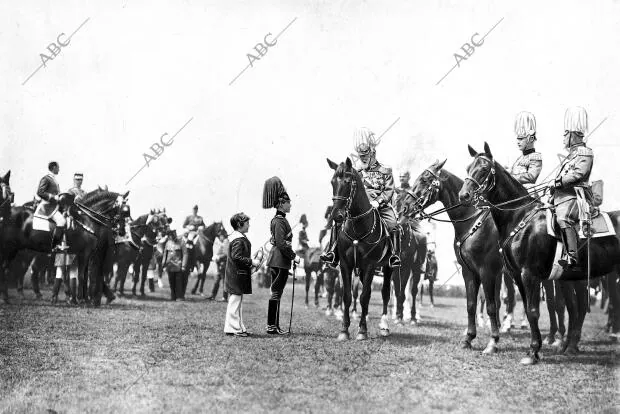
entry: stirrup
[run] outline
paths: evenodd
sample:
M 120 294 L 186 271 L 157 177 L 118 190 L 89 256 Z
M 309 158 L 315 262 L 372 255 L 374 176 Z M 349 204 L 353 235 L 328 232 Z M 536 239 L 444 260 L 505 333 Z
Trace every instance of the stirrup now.
M 390 256 L 388 263 L 391 268 L 397 268 L 401 266 L 401 261 L 399 256 L 394 254 L 395 255 Z
M 335 265 L 336 263 L 336 256 L 335 252 L 331 251 L 327 251 L 329 252 L 322 253 L 320 256 L 320 260 L 329 264 Z

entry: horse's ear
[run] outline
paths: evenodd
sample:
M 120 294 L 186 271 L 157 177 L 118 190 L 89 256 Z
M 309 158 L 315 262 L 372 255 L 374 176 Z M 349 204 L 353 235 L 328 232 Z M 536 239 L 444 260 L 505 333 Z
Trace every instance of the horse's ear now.
M 493 156 L 489 146 L 487 142 L 484 143 L 484 148 L 485 154 L 487 154 L 492 160 Z
M 168 224 L 172 223 L 173 219 L 170 217 L 167 218 L 167 222 Z
M 98 190 L 101 191 L 103 190 L 99 184 L 98 186 Z
M 122 197 L 124 198 L 122 199 L 127 199 L 128 195 L 129 195 L 130 191 L 127 191 Z
M 472 157 L 476 157 L 478 155 L 477 151 L 473 149 L 470 145 L 468 145 L 468 149 L 470 154 Z
M 348 169 L 352 169 L 353 165 L 351 160 L 350 157 L 347 157 L 346 161 L 346 165 Z
M 327 157 L 327 162 L 330 168 L 334 170 L 336 170 L 338 168 L 338 164 L 332 161 L 328 158 Z
M 10 177 L 11 173 L 10 169 L 5 175 L 3 179 L 3 183 L 4 182 L 7 184 L 9 184 Z
M 447 158 L 445 159 L 441 162 L 437 164 L 436 169 L 438 171 L 440 171 L 443 167 L 447 161 Z

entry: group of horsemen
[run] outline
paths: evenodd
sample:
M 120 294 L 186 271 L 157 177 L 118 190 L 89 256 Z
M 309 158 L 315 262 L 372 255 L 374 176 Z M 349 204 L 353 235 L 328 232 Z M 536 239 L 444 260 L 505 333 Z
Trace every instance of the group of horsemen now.
M 563 160 L 556 176 L 549 186 L 551 196 L 550 201 L 554 208 L 557 221 L 561 231 L 565 249 L 565 258 L 559 262 L 566 267 L 578 267 L 578 233 L 577 226 L 580 221 L 579 207 L 578 202 L 593 200 L 589 185 L 589 179 L 593 164 L 593 152 L 585 143 L 584 139 L 588 129 L 587 113 L 583 107 L 573 107 L 566 110 L 564 126 L 564 147 L 568 152 L 568 156 Z M 372 205 L 378 212 L 391 234 L 391 255 L 388 262 L 391 267 L 400 267 L 399 257 L 401 228 L 398 222 L 398 215 L 394 207 L 397 192 L 410 190 L 408 171 L 401 175 L 401 187 L 396 191 L 391 168 L 379 162 L 376 156 L 376 149 L 378 142 L 373 132 L 366 128 L 358 128 L 354 135 L 354 147 L 359 158 L 358 171 L 362 178 L 367 195 Z M 514 129 L 518 148 L 523 152 L 512 166 L 506 168 L 516 180 L 527 188 L 534 186 L 542 170 L 542 154 L 535 149 L 536 139 L 536 119 L 532 113 L 523 111 L 515 118 Z M 341 225 L 337 224 L 331 226 L 330 242 L 320 259 L 334 267 L 338 262 L 336 244 Z M 578 200 L 580 189 L 584 190 L 586 200 Z

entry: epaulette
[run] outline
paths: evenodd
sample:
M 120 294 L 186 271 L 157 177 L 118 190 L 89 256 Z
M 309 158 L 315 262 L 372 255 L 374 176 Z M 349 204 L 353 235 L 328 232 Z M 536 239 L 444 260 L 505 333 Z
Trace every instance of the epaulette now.
M 377 170 L 383 174 L 392 174 L 392 168 L 388 166 L 380 165 L 379 169 Z
M 593 156 L 593 152 L 590 148 L 583 146 L 579 147 L 578 148 L 576 154 L 579 155 L 584 156 L 588 156 L 592 157 Z
M 529 160 L 542 161 L 542 154 L 539 152 L 536 152 L 529 154 Z

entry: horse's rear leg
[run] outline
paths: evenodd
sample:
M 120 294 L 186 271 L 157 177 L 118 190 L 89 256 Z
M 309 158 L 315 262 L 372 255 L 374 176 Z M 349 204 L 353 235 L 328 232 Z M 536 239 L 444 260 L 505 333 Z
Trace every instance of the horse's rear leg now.
M 609 298 L 608 313 L 608 324 L 611 329 L 611 334 L 618 339 L 618 333 L 620 333 L 620 284 L 618 280 L 620 273 L 620 269 L 616 267 L 616 270 L 608 275 L 606 279 L 606 290 L 608 293 Z
M 574 345 L 574 349 L 577 353 L 580 352 L 578 346 L 581 336 L 582 329 L 586 314 L 589 312 L 589 308 L 588 299 L 589 293 L 587 283 L 587 281 L 575 281 L 575 290 L 577 301 L 577 307 L 578 315 L 575 327 L 575 330 L 573 338 Z
M 311 278 L 311 272 L 308 268 L 305 271 L 306 274 L 305 279 L 305 306 L 308 307 L 309 301 L 309 293 Z M 304 263 L 304 267 L 307 267 L 305 261 Z
M 552 345 L 555 341 L 555 335 L 558 331 L 558 328 L 556 314 L 556 308 L 554 286 L 554 280 L 546 280 L 542 282 L 545 293 L 547 310 L 548 310 L 550 322 L 550 329 L 548 334 L 543 341 L 543 345 Z
M 463 274 L 465 281 L 467 301 L 468 325 L 466 336 L 461 343 L 461 347 L 464 349 L 471 349 L 472 345 L 471 343 L 477 335 L 476 319 L 477 303 L 478 296 L 480 285 L 479 279 L 468 269 L 464 265 L 463 270 Z
M 325 276 L 319 268 L 316 273 L 316 277 L 314 289 L 314 303 L 315 307 L 319 307 L 319 297 L 321 286 L 324 285 L 324 280 Z
M 387 304 L 390 299 L 390 290 L 386 290 L 386 282 L 389 286 L 389 278 L 393 280 L 394 293 L 396 310 L 396 324 L 403 324 L 403 319 L 405 295 L 405 289 L 408 277 L 410 272 L 407 266 L 402 266 L 394 270 L 388 269 L 389 274 L 390 273 L 394 272 L 391 277 L 389 276 L 386 277 L 385 268 L 384 271 L 384 278 L 382 290 L 383 306 L 384 304 L 383 314 L 387 316 Z
M 372 286 L 372 280 L 374 273 L 374 267 L 369 269 L 365 269 L 363 274 L 362 291 L 359 298 L 361 309 L 361 313 L 358 333 L 356 337 L 357 340 L 364 340 L 368 339 L 367 322 L 367 318 Z M 386 314 L 387 305 L 384 301 L 384 308 Z M 388 292 L 388 302 L 389 300 L 389 290 Z M 388 290 L 389 288 L 389 281 L 388 283 Z
M 353 303 L 352 301 L 353 306 L 352 313 L 351 317 L 354 319 L 358 319 L 357 310 L 357 305 L 359 294 L 359 290 L 361 282 L 360 282 L 359 278 L 355 278 L 353 282 L 352 289 L 352 295 Z
M 566 337 L 561 348 L 561 352 L 569 354 L 576 352 L 573 347 L 575 326 L 578 318 L 578 307 L 576 295 L 573 282 L 567 281 L 563 281 L 558 283 L 560 284 L 565 302 L 568 313 L 568 329 Z
M 527 356 L 520 361 L 524 365 L 531 365 L 536 363 L 540 360 L 539 352 L 542 345 L 542 339 L 538 323 L 540 315 L 539 307 L 540 299 L 540 280 L 528 269 L 524 269 L 522 273 L 522 287 L 520 286 L 521 295 L 530 327 L 531 338 L 530 347 L 530 351 Z
M 391 278 L 393 270 L 386 266 L 383 270 L 384 280 L 383 278 L 382 293 L 383 310 L 380 325 L 380 335 L 384 337 L 389 336 L 389 328 L 388 305 L 390 300 L 391 286 Z M 400 280 L 395 280 L 394 286 L 397 306 L 397 322 L 402 323 L 403 315 L 404 290 Z M 372 281 L 372 275 L 370 277 Z
M 0 295 L 2 303 L 7 304 L 9 303 L 8 286 L 7 280 L 8 278 L 8 266 L 6 262 L 0 264 Z
M 554 281 L 554 290 L 555 312 L 557 317 L 558 327 L 558 331 L 560 335 L 560 338 L 556 340 L 553 345 L 558 347 L 562 345 L 562 340 L 566 334 L 565 317 L 566 304 L 562 290 L 562 289 L 558 281 Z
M 420 280 L 421 274 L 414 271 L 411 274 L 409 282 L 410 286 L 411 302 L 411 312 L 410 310 L 411 318 L 411 322 L 410 320 L 411 325 L 415 325 L 418 323 L 419 317 L 417 314 L 416 304 L 417 296 L 419 290 Z

